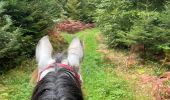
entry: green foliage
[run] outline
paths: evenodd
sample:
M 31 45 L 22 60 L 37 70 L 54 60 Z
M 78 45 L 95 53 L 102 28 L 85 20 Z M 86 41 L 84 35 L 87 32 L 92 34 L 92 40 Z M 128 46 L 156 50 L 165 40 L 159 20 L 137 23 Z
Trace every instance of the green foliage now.
M 81 0 L 80 7 L 79 6 L 80 12 L 79 10 L 79 15 L 78 19 L 85 22 L 92 23 L 94 22 L 94 19 L 95 13 L 94 13 L 96 9 L 96 0 Z
M 131 43 L 131 41 L 126 39 L 127 37 L 127 32 L 130 31 L 131 28 L 135 20 L 137 20 L 138 16 L 139 16 L 136 10 L 131 10 L 132 4 L 130 2 L 126 2 L 126 0 L 120 1 L 114 1 L 104 0 L 106 1 L 102 1 L 100 5 L 98 6 L 97 13 L 96 21 L 104 34 L 105 34 L 108 40 L 108 45 L 111 47 L 116 47 L 121 45 L 122 46 L 127 46 L 127 44 Z
M 131 0 L 131 3 L 133 4 L 134 9 L 147 10 L 154 11 L 152 10 L 156 11 L 160 11 L 164 10 L 164 6 L 166 2 L 167 1 L 169 0 Z M 130 0 L 127 0 L 129 1 L 130 1 Z
M 1 75 L 0 80 L 0 87 L 1 85 L 0 94 L 0 99 L 3 100 L 29 100 L 31 98 L 32 90 L 33 92 L 33 88 L 34 87 L 30 86 L 29 82 L 30 80 L 31 74 L 35 68 L 36 67 L 36 63 L 34 59 L 32 60 L 33 59 L 28 59 L 24 61 L 23 61 L 21 65 L 16 67 L 15 69 L 8 71 L 8 73 Z
M 169 28 L 168 28 L 163 25 L 169 25 L 164 20 L 163 16 L 165 17 L 166 16 L 167 18 L 167 15 L 160 15 L 158 12 L 152 12 L 146 13 L 146 11 L 144 15 L 144 13 L 140 13 L 142 14 L 141 19 L 134 23 L 134 24 L 131 30 L 128 34 L 129 39 L 134 41 L 137 44 L 144 44 L 146 49 L 146 53 L 150 55 L 162 53 L 164 50 L 169 48 L 170 46 L 169 44 L 170 42 Z M 163 20 L 160 19 L 163 18 Z
M 94 1 L 95 2 L 94 0 L 67 0 L 69 1 L 65 2 L 63 8 L 65 12 L 65 16 L 72 19 L 77 20 L 79 20 L 85 22 L 90 22 L 90 23 L 94 22 L 93 16 L 94 18 L 94 12 L 96 8 Z
M 116 47 L 127 48 L 131 46 L 136 44 L 140 44 L 144 45 L 146 50 L 146 54 L 153 55 L 162 53 L 170 47 L 169 42 L 170 44 L 169 29 L 169 19 L 168 21 L 169 15 L 169 9 L 170 9 L 168 5 L 166 7 L 168 8 L 165 8 L 166 0 L 159 1 L 155 0 L 138 0 L 138 2 L 131 0 L 104 0 L 96 7 L 98 7 L 96 11 L 97 12 L 96 21 L 98 25 L 102 31 L 106 36 L 109 47 Z
M 170 19 L 170 1 L 166 6 L 166 10 L 160 15 L 160 19 L 162 23 L 160 25 L 161 28 L 163 32 L 162 31 L 162 36 L 164 43 L 161 45 L 158 46 L 166 51 L 168 51 L 166 50 L 170 51 L 170 22 L 169 17 Z
M 6 1 L 0 1 L 0 44 L 1 42 L 0 51 L 0 66 L 1 64 L 0 71 L 1 74 L 1 71 L 6 70 L 13 67 L 15 64 L 19 64 L 23 59 L 30 57 L 34 55 L 35 47 L 36 43 L 37 43 L 41 36 L 45 35 L 47 32 L 48 27 L 50 27 L 55 19 L 59 19 L 61 12 L 62 14 L 62 9 L 58 9 L 62 7 L 60 7 L 56 5 L 58 3 L 54 0 L 50 1 L 46 0 L 34 1 L 22 0 L 10 0 Z

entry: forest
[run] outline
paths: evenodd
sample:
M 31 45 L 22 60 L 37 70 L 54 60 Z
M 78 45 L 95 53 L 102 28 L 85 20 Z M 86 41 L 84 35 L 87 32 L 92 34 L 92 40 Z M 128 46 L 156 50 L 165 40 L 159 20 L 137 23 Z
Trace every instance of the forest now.
M 31 74 L 37 66 L 35 59 L 35 52 L 36 46 L 41 37 L 48 35 L 50 36 L 50 40 L 56 52 L 62 52 L 68 45 L 72 37 L 77 36 L 85 43 L 85 56 L 82 65 L 82 74 L 84 82 L 83 88 L 85 100 L 162 100 L 166 100 L 170 99 L 170 83 L 169 79 L 170 75 L 169 69 L 170 69 L 170 0 L 1 0 L 0 3 L 0 89 L 0 100 L 29 100 L 34 86 L 29 85 L 29 81 L 31 77 Z

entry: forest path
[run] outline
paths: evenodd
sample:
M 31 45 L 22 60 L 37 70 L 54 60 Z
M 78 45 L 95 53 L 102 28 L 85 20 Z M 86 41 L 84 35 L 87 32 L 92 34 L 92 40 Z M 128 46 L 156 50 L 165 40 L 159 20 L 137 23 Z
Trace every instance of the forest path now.
M 149 70 L 153 68 L 143 67 L 127 68 L 124 63 L 125 63 L 126 56 L 127 58 L 126 52 L 113 50 L 108 49 L 104 43 L 104 36 L 102 36 L 100 32 L 97 28 L 92 28 L 94 29 L 90 29 L 79 32 L 78 33 L 73 35 L 67 34 L 63 34 L 64 37 L 69 43 L 75 35 L 79 37 L 83 41 L 85 48 L 85 52 L 84 59 L 81 65 L 81 72 L 83 79 L 83 90 L 85 98 L 85 100 L 152 100 L 151 92 L 149 88 L 147 88 L 151 86 L 149 84 L 145 85 L 138 84 L 139 80 L 142 75 L 147 75 L 147 72 L 148 73 L 152 74 L 153 70 Z M 0 76 L 0 100 L 29 100 L 32 92 L 33 87 L 31 87 L 29 83 L 31 76 L 31 74 L 33 71 L 37 66 L 35 59 L 28 59 L 14 69 L 12 69 L 6 73 Z
M 103 42 L 104 42 L 104 37 L 103 37 L 98 29 L 94 28 L 95 29 L 89 29 L 78 33 L 73 35 L 68 34 L 64 34 L 65 39 L 69 42 L 70 42 L 75 35 L 79 37 L 83 41 L 85 48 L 85 54 L 83 62 L 81 66 L 81 68 L 83 79 L 83 87 L 85 96 L 85 100 L 152 100 L 150 93 L 151 95 L 150 89 L 146 88 L 145 89 L 139 88 L 137 84 L 137 80 L 139 79 L 138 74 L 134 73 L 131 73 L 124 71 L 124 60 L 126 57 L 122 51 L 118 52 L 118 51 L 109 50 Z M 143 69 L 139 69 L 138 71 L 143 73 Z

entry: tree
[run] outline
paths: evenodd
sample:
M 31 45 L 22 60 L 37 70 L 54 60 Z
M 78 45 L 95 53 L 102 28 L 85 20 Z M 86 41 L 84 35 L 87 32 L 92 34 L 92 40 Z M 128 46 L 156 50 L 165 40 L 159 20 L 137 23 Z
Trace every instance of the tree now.
M 35 46 L 38 41 L 43 35 L 47 34 L 48 28 L 54 24 L 53 20 L 58 19 L 60 18 L 62 11 L 61 7 L 57 5 L 57 1 L 53 0 L 50 1 L 46 0 L 41 0 L 37 1 L 31 0 L 10 0 L 6 1 L 0 1 L 0 43 L 2 44 L 0 48 L 0 66 L 1 64 L 0 70 L 1 72 L 10 68 L 14 67 L 15 64 L 19 64 L 22 60 L 26 58 L 34 56 Z

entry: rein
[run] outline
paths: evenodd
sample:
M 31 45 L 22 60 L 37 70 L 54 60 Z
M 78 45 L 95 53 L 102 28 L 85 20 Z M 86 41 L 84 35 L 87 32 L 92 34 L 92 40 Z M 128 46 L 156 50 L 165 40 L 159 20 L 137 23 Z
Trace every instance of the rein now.
M 73 74 L 76 79 L 81 83 L 80 76 L 80 74 L 76 72 L 73 68 L 73 67 L 70 66 L 65 64 L 57 63 L 53 63 L 55 64 L 51 64 L 48 66 L 43 70 L 39 73 L 37 81 L 38 83 L 40 80 L 41 74 L 45 71 L 51 68 L 55 68 L 55 66 L 65 68 L 66 69 Z

